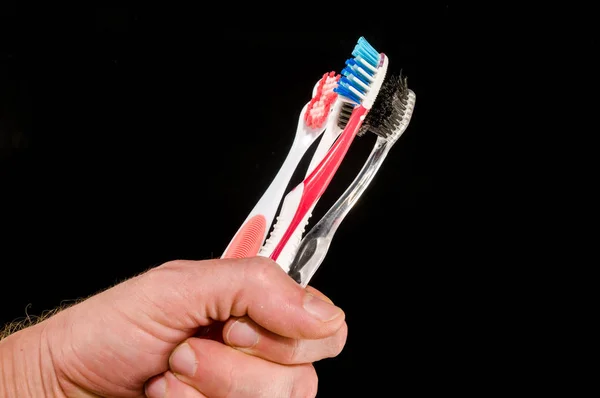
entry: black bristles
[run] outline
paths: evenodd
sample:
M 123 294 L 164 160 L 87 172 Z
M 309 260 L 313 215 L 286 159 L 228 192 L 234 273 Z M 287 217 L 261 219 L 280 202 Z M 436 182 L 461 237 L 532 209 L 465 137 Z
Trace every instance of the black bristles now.
M 344 102 L 341 107 L 340 112 L 338 119 L 338 124 L 339 128 L 344 129 L 349 121 L 351 115 L 354 108 L 354 105 L 350 103 Z
M 368 131 L 385 138 L 394 133 L 400 124 L 405 114 L 408 98 L 407 78 L 402 76 L 402 72 L 398 75 L 392 75 L 385 79 L 374 103 L 371 109 L 368 113 L 357 135 L 361 136 Z

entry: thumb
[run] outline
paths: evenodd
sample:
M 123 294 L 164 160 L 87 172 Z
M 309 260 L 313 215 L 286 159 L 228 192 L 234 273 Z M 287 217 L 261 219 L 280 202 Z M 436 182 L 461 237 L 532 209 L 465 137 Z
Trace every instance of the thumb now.
M 196 261 L 175 261 L 164 264 L 140 276 L 139 284 L 146 298 L 143 302 L 152 304 L 143 311 L 152 314 L 151 318 L 163 324 L 185 331 L 207 325 L 215 321 L 224 321 L 232 317 L 247 316 L 264 328 L 282 336 L 299 339 L 320 339 L 334 334 L 344 324 L 344 312 L 321 295 L 304 289 L 295 282 L 272 260 L 262 257 L 241 259 L 227 259 Z

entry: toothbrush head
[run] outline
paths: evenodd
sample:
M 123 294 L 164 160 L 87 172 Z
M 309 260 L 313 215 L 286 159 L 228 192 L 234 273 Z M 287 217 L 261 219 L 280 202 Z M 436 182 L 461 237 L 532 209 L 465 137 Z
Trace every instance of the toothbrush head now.
M 383 83 L 378 96 L 371 110 L 366 116 L 364 121 L 359 131 L 358 135 L 363 135 L 367 130 L 389 141 L 396 141 L 407 127 L 412 115 L 415 102 L 415 94 L 407 87 L 407 78 L 402 76 L 402 71 L 398 76 L 394 75 L 388 77 Z
M 334 89 L 337 85 L 341 75 L 337 75 L 333 72 L 325 73 L 317 85 L 315 93 L 308 106 L 304 116 L 304 120 L 307 126 L 314 129 L 321 128 L 325 123 L 331 110 L 332 105 L 337 98 L 338 94 L 334 92 Z
M 338 85 L 334 91 L 338 93 L 343 100 L 350 103 L 362 106 L 367 109 L 371 108 L 379 92 L 387 71 L 388 59 L 385 54 L 377 52 L 367 41 L 364 37 L 360 37 L 352 53 L 353 57 L 346 61 L 346 66 L 342 71 L 343 77 L 339 80 Z

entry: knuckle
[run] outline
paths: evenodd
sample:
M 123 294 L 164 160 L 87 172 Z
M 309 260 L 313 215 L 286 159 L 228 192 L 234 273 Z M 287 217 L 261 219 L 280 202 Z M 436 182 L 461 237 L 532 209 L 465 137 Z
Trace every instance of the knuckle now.
M 156 273 L 154 274 L 154 278 L 163 285 L 168 281 L 181 288 L 184 288 L 186 283 L 192 276 L 189 270 L 192 269 L 189 265 L 190 261 L 180 260 L 174 260 L 165 263 L 155 269 Z
M 133 279 L 137 281 L 148 290 L 148 294 L 153 295 L 157 294 L 153 294 L 159 286 L 165 286 L 163 285 L 177 282 L 180 278 L 181 272 L 177 267 L 176 262 L 167 262 L 157 267 L 153 268 Z
M 186 269 L 189 269 L 191 261 L 183 260 L 172 260 L 166 262 L 155 268 L 154 269 L 154 270 L 161 271 L 165 270 L 168 271 L 180 272 Z
M 262 282 L 266 282 L 272 279 L 276 273 L 279 269 L 279 266 L 272 260 L 268 258 L 260 256 L 259 256 L 248 259 L 248 271 L 250 275 Z
M 299 374 L 295 381 L 292 389 L 291 398 L 313 398 L 317 396 L 318 384 L 318 377 L 315 369 L 313 365 L 307 363 L 307 365 L 298 366 Z
M 184 260 L 172 260 L 164 263 L 159 267 L 163 268 L 178 269 L 184 266 L 185 266 L 186 261 Z

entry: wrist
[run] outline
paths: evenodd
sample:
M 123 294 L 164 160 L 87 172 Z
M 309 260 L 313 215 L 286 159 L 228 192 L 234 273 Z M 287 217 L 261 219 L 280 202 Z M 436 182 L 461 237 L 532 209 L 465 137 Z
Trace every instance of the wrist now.
M 54 371 L 52 360 L 45 337 L 45 331 L 46 321 L 17 332 L 0 341 L 0 396 L 5 397 L 64 397 Z

